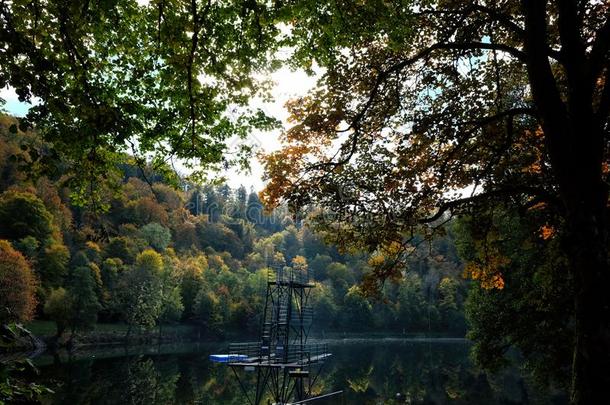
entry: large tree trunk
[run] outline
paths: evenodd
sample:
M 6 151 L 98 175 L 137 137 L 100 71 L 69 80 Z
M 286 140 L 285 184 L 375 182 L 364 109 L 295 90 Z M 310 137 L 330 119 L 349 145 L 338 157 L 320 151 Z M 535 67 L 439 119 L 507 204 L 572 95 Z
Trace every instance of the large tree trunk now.
M 602 167 L 604 152 L 602 131 L 594 125 L 593 114 L 589 111 L 583 111 L 580 107 L 570 106 L 567 114 L 569 118 L 567 127 L 564 131 L 552 134 L 555 142 L 555 154 L 551 156 L 565 211 L 565 239 L 574 291 L 574 348 L 572 368 L 571 403 L 577 405 L 601 403 L 606 401 L 610 384 L 610 295 L 608 291 L 610 280 L 610 270 L 608 260 L 608 186 L 603 180 Z
M 547 150 L 563 204 L 564 218 L 566 222 L 566 249 L 569 258 L 570 272 L 574 282 L 575 337 L 572 370 L 571 402 L 578 405 L 604 403 L 608 401 L 608 392 L 610 388 L 610 309 L 607 218 L 608 188 L 603 180 L 602 167 L 604 156 L 604 120 L 597 118 L 593 108 L 593 82 L 589 65 L 586 60 L 585 49 L 579 30 L 575 3 L 567 1 L 557 2 L 563 72 L 568 92 L 561 92 L 547 54 L 547 23 L 547 0 L 522 0 L 525 17 L 526 32 L 524 47 L 527 54 L 527 69 L 534 100 L 540 115 Z
M 606 214 L 605 216 L 607 194 L 602 192 L 602 196 L 598 197 L 597 208 L 592 211 L 589 204 L 581 204 L 580 210 L 575 207 L 568 214 L 568 245 L 571 271 L 574 283 L 575 323 L 575 340 L 572 370 L 572 383 L 571 402 L 578 405 L 600 403 L 608 400 L 607 396 L 610 385 L 610 296 L 608 289 L 610 279 L 608 261 Z

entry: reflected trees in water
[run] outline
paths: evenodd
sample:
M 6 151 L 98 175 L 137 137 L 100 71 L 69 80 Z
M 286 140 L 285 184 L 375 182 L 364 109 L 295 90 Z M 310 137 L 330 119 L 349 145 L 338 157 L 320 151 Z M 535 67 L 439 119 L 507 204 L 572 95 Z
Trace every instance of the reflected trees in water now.
M 469 344 L 462 341 L 448 343 L 409 341 L 388 342 L 373 341 L 364 343 L 335 343 L 332 347 L 334 357 L 325 367 L 316 385 L 320 392 L 344 390 L 343 397 L 319 403 L 372 404 L 537 404 L 557 404 L 566 403 L 565 395 L 551 390 L 542 391 L 521 376 L 518 369 L 512 368 L 497 374 L 489 374 L 474 367 L 468 357 Z M 162 354 L 145 354 L 105 357 L 103 353 L 83 359 L 76 358 L 58 359 L 53 364 L 41 365 L 42 380 L 55 385 L 56 394 L 48 398 L 49 404 L 113 404 L 117 403 L 136 404 L 186 404 L 205 403 L 228 405 L 243 405 L 245 401 L 237 382 L 228 368 L 211 364 L 207 358 L 208 350 L 197 349 L 189 352 Z M 246 384 L 254 382 L 255 374 L 246 375 Z

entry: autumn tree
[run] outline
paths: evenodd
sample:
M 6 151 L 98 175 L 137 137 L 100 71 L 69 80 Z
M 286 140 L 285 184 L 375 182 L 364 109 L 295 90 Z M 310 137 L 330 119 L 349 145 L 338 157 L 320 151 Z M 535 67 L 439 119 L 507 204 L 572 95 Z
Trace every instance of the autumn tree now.
M 4 323 L 17 321 L 22 322 L 30 320 L 34 314 L 37 302 L 35 294 L 38 283 L 36 278 L 29 264 L 22 254 L 14 249 L 8 241 L 4 240 L 0 240 L 0 322 Z
M 296 255 L 292 260 L 292 267 L 296 272 L 303 273 L 307 273 L 308 269 L 308 265 L 307 260 L 304 256 Z
M 290 22 L 292 30 L 286 41 L 296 48 L 290 63 L 310 69 L 312 58 L 323 71 L 318 88 L 289 104 L 294 126 L 284 134 L 285 149 L 267 156 L 266 167 L 270 182 L 262 198 L 271 207 L 284 199 L 294 206 L 314 205 L 326 208 L 317 221 L 337 242 L 370 250 L 397 244 L 403 247 L 376 269 L 374 276 L 381 281 L 395 274 L 416 233 L 428 235 L 447 213 L 473 212 L 500 201 L 525 209 L 541 203 L 553 218 L 569 255 L 569 277 L 574 279 L 573 299 L 575 328 L 572 403 L 593 403 L 610 382 L 610 299 L 606 291 L 610 276 L 608 264 L 608 154 L 610 99 L 610 27 L 608 3 L 593 1 L 506 0 L 493 2 L 430 1 L 372 2 L 357 3 L 300 1 L 292 4 Z

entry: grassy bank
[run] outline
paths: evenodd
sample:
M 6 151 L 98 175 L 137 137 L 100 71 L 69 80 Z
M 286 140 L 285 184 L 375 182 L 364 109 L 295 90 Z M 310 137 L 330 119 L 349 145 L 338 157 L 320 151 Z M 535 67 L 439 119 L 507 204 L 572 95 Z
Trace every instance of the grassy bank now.
M 129 326 L 123 323 L 97 323 L 92 330 L 84 331 L 79 331 L 74 337 L 74 345 L 79 346 L 93 345 L 126 344 L 135 345 L 150 342 L 179 342 L 201 340 L 214 340 L 218 336 L 212 336 L 201 333 L 200 329 L 196 325 L 184 324 L 164 325 L 161 329 L 157 328 L 147 330 L 133 328 L 127 340 Z M 55 323 L 50 321 L 37 320 L 24 325 L 35 335 L 48 342 L 52 341 L 57 331 Z M 70 337 L 70 333 L 66 331 L 59 344 L 65 344 Z
M 97 323 L 93 330 L 78 332 L 73 341 L 75 346 L 92 346 L 128 344 L 132 346 L 151 343 L 167 343 L 190 342 L 228 340 L 226 341 L 236 341 L 257 340 L 256 336 L 246 335 L 241 331 L 227 330 L 221 335 L 210 335 L 201 330 L 197 325 L 189 324 L 182 324 L 164 325 L 159 332 L 158 328 L 146 330 L 133 329 L 127 341 L 128 324 L 120 323 Z M 430 332 L 412 333 L 402 333 L 394 331 L 373 331 L 359 332 L 340 330 L 311 330 L 310 339 L 330 340 L 348 338 L 354 339 L 396 338 L 464 338 L 458 334 L 452 333 L 434 333 Z M 56 332 L 55 322 L 39 320 L 25 325 L 32 333 L 47 342 L 52 342 Z M 59 345 L 65 344 L 71 335 L 66 331 Z

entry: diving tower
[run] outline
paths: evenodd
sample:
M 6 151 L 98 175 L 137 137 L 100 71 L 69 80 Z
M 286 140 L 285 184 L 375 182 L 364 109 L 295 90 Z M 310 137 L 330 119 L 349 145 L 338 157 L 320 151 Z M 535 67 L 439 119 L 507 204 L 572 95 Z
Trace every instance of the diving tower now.
M 267 273 L 267 281 L 265 303 L 261 323 L 259 341 L 229 344 L 227 354 L 209 356 L 212 361 L 224 363 L 232 369 L 239 384 L 250 405 L 259 405 L 265 399 L 276 405 L 301 404 L 310 403 L 317 399 L 339 394 L 341 391 L 323 395 L 313 395 L 313 387 L 325 362 L 331 355 L 326 344 L 307 342 L 313 319 L 313 310 L 309 303 L 311 291 L 315 286 L 310 279 L 308 270 L 297 269 L 281 266 L 275 266 Z M 256 373 L 256 380 L 250 390 L 246 385 L 244 373 Z

